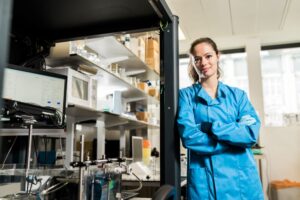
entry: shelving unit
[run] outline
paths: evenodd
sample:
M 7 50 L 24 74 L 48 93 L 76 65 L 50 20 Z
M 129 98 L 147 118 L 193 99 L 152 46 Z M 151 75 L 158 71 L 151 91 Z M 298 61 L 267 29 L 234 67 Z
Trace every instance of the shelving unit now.
M 31 0 L 27 1 L 15 0 L 13 6 L 12 19 L 12 31 L 13 35 L 28 37 L 44 42 L 51 45 L 56 42 L 59 42 L 98 36 L 107 36 L 108 34 L 123 33 L 131 33 L 139 31 L 147 31 L 158 30 L 161 22 L 166 25 L 160 34 L 161 47 L 160 48 L 161 70 L 159 74 L 145 66 L 146 76 L 141 78 L 151 79 L 158 76 L 161 81 L 160 96 L 161 123 L 159 127 L 154 127 L 160 129 L 161 142 L 161 184 L 167 184 L 174 185 L 177 189 L 178 195 L 180 192 L 180 186 L 179 163 L 176 161 L 179 160 L 179 137 L 175 134 L 174 121 L 176 113 L 177 101 L 178 77 L 178 63 L 177 58 L 178 54 L 177 29 L 178 19 L 172 15 L 164 0 L 114 0 L 106 1 L 102 0 L 54 1 L 45 1 Z M 70 114 L 74 108 L 70 108 L 67 112 L 71 115 L 68 117 L 66 139 L 71 142 L 74 138 L 70 133 L 74 133 L 74 122 L 82 119 L 85 117 Z M 134 93 L 124 93 L 124 97 L 135 94 L 139 97 L 143 98 L 144 104 L 151 101 L 156 102 L 156 99 L 148 96 L 135 88 L 131 88 Z M 131 122 L 126 124 L 151 126 L 152 125 L 142 123 L 127 119 L 124 116 L 120 118 Z M 136 67 L 134 64 L 120 61 L 120 65 Z M 90 114 L 101 117 L 103 114 L 96 111 L 92 111 L 86 115 Z M 67 150 L 73 149 L 73 143 L 67 142 Z M 127 126 L 119 125 L 120 131 L 124 131 Z M 115 76 L 110 77 L 109 81 L 119 79 Z M 107 113 L 103 116 L 112 117 L 117 117 Z M 137 65 L 140 67 L 145 65 L 142 61 Z M 137 59 L 133 56 L 129 55 L 128 58 Z M 6 13 L 0 13 L 3 16 L 7 16 Z M 0 79 L 4 78 L 0 72 Z M 128 87 L 126 82 L 122 83 Z M 69 151 L 65 153 L 72 155 Z M 135 59 L 135 63 L 140 62 Z M 118 126 L 112 126 L 113 129 Z
M 47 66 L 54 67 L 70 66 L 75 68 L 81 65 L 84 65 L 89 68 L 97 69 L 97 73 L 91 76 L 98 81 L 98 88 L 101 84 L 101 90 L 106 90 L 104 94 L 108 93 L 106 87 L 117 88 L 126 88 L 121 90 L 122 102 L 125 104 L 133 104 L 135 106 L 142 106 L 144 110 L 148 110 L 148 105 L 152 105 L 161 106 L 158 97 L 150 96 L 147 92 L 135 86 L 138 84 L 128 80 L 133 80 L 142 79 L 154 81 L 160 80 L 159 74 L 146 64 L 128 48 L 121 43 L 113 36 L 105 37 L 68 42 L 58 43 L 55 47 L 51 49 L 51 55 L 46 59 Z M 73 161 L 74 139 L 75 124 L 82 121 L 91 120 L 95 121 L 95 126 L 97 134 L 97 146 L 104 146 L 103 133 L 106 130 L 118 131 L 120 135 L 120 149 L 125 156 L 125 130 L 149 130 L 159 132 L 160 124 L 153 124 L 146 121 L 138 120 L 136 116 L 125 112 L 125 108 L 123 108 L 123 113 L 119 114 L 107 112 L 105 108 L 90 108 L 74 104 L 68 107 L 66 111 L 68 128 L 67 129 L 67 142 L 66 165 Z M 125 73 L 129 73 L 130 75 L 123 74 L 121 75 L 115 71 L 110 70 L 112 64 L 121 66 Z M 97 151 L 97 158 L 101 158 L 104 152 Z M 131 73 L 137 71 L 144 71 L 140 73 Z M 159 120 L 159 116 L 157 116 L 154 121 Z M 156 88 L 156 95 L 159 89 Z M 102 141 L 98 138 L 102 136 Z M 96 101 L 99 103 L 99 99 Z
M 123 60 L 114 62 L 115 63 L 121 66 L 130 71 L 142 69 L 146 71 L 141 76 L 146 79 L 159 79 L 160 77 L 159 73 L 156 72 L 144 62 L 139 58 L 128 48 L 122 44 L 113 36 L 108 36 L 110 37 L 106 37 L 97 39 L 90 39 L 86 40 L 86 46 L 88 47 L 97 53 L 101 54 L 102 59 L 107 59 L 111 60 L 124 57 L 128 57 L 129 58 Z
M 122 93 L 122 97 L 128 99 L 129 102 L 131 98 L 135 101 L 139 101 L 145 105 L 148 103 L 155 103 L 159 104 L 159 100 L 156 98 L 149 95 L 142 90 L 136 87 L 127 81 L 116 74 L 101 66 L 100 63 L 96 63 L 95 61 L 90 60 L 83 55 L 77 54 L 69 54 L 69 44 L 67 43 L 60 45 L 57 50 L 61 55 L 65 55 L 58 58 L 54 57 L 47 58 L 47 64 L 52 67 L 61 66 L 68 64 L 69 65 L 77 65 L 84 64 L 91 67 L 98 69 L 98 74 L 101 78 L 101 83 L 105 85 L 116 86 L 120 86 L 128 89 Z M 135 66 L 141 66 L 142 69 L 145 69 L 146 76 L 142 76 L 146 79 L 149 78 L 153 78 L 158 79 L 160 78 L 153 69 L 151 69 L 144 63 L 132 53 L 126 47 L 121 44 L 115 39 L 113 44 L 118 46 L 113 48 L 117 52 L 120 48 L 119 52 L 118 57 L 121 57 L 121 53 L 127 54 L 131 54 L 130 58 L 125 61 L 116 62 L 122 66 L 135 70 L 139 69 Z M 130 63 L 133 65 L 124 65 L 121 63 Z M 103 53 L 108 54 L 104 50 L 106 48 L 103 48 Z M 108 41 L 113 40 L 109 36 Z M 107 42 L 106 38 L 102 40 Z M 149 73 L 152 76 L 148 77 Z
M 121 125 L 125 127 L 125 129 L 146 128 L 157 128 L 161 127 L 157 124 L 153 124 L 149 123 L 139 120 L 133 118 L 125 115 L 120 115 L 108 112 L 104 112 L 78 106 L 73 106 L 75 107 L 68 107 L 66 112 L 68 116 L 71 116 L 77 119 L 86 120 L 95 119 L 103 121 L 106 124 L 105 128 L 110 129 L 116 129 Z
M 32 135 L 35 136 L 43 136 L 47 135 L 47 137 L 66 137 L 66 132 L 62 129 L 33 129 L 33 131 Z M 19 136 L 28 136 L 28 129 L 0 129 L 0 136 L 10 136 L 14 135 Z

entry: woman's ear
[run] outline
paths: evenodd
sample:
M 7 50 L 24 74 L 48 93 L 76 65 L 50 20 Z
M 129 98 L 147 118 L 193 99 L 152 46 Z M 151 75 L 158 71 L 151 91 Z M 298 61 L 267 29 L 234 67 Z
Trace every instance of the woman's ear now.
M 220 58 L 220 54 L 222 53 L 218 52 L 217 53 L 217 58 L 219 61 Z

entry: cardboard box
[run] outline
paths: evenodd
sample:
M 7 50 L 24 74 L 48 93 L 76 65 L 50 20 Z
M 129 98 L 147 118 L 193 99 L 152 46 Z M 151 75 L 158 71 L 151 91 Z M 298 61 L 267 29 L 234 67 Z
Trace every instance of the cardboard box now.
M 138 84 L 137 82 L 137 87 L 147 93 L 148 93 L 148 87 L 147 83 L 143 82 L 139 82 Z
M 153 38 L 147 38 L 145 44 L 146 44 L 146 48 L 145 52 L 146 60 L 145 60 L 147 65 L 158 73 L 160 73 L 160 51 L 159 42 Z
M 158 41 L 153 38 L 147 38 L 145 42 L 146 47 L 146 51 L 149 49 L 153 49 L 155 51 L 159 52 L 159 45 Z
M 158 64 L 157 62 L 154 66 L 154 71 L 158 73 L 159 75 L 160 73 L 160 64 L 158 60 Z
M 149 88 L 148 90 L 148 94 L 151 96 L 155 97 L 156 96 L 156 92 L 157 92 L 156 88 Z
M 160 62 L 159 58 L 155 57 L 157 58 L 146 58 L 146 63 L 150 68 L 154 70 L 158 73 L 160 72 Z
M 292 181 L 285 179 L 286 180 L 272 181 L 271 182 L 271 192 L 270 190 L 271 198 L 273 200 L 299 200 L 300 198 L 300 182 Z
M 144 121 L 147 122 L 148 120 L 148 112 L 136 112 L 136 116 L 138 120 Z
M 150 57 L 158 57 L 159 59 L 160 54 L 159 56 L 159 51 L 155 51 L 154 49 L 146 49 L 145 55 L 146 59 L 148 57 L 152 58 Z

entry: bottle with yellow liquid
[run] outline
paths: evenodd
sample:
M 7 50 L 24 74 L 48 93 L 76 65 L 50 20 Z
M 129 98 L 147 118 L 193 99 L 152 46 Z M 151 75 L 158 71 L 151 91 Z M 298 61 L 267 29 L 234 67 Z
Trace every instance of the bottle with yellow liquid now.
M 143 140 L 143 160 L 144 164 L 148 166 L 150 164 L 151 150 L 151 144 L 149 140 Z

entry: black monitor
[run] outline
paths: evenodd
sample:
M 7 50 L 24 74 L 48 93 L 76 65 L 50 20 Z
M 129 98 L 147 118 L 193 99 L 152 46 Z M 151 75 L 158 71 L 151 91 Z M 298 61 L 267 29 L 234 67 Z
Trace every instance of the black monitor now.
M 35 110 L 35 114 L 42 110 L 42 115 L 46 116 L 46 115 L 55 110 L 62 123 L 60 127 L 54 127 L 55 128 L 63 128 L 64 116 L 65 118 L 66 99 L 67 77 L 65 76 L 43 71 L 17 66 L 10 65 L 4 69 L 3 92 L 2 97 L 4 100 L 4 105 L 11 106 L 12 102 L 19 102 L 20 109 L 25 108 L 28 112 L 28 108 L 32 105 L 32 109 Z M 42 124 L 38 125 L 34 125 L 35 128 L 48 128 L 41 125 Z M 54 124 L 50 125 L 49 127 L 53 127 Z

